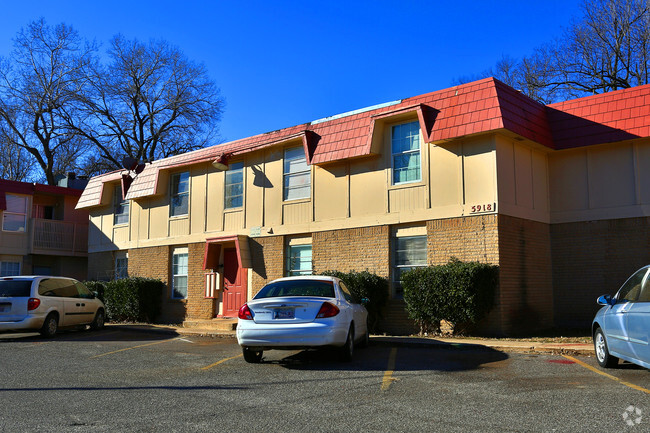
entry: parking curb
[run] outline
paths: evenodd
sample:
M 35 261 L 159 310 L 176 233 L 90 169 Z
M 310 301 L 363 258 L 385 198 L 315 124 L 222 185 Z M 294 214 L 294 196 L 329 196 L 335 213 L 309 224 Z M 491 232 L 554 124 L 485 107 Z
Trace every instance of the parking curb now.
M 594 350 L 592 344 L 580 343 L 549 343 L 525 341 L 506 341 L 495 339 L 480 339 L 434 338 L 411 336 L 393 336 L 371 335 L 370 344 L 397 347 L 410 347 L 414 348 L 429 347 L 435 347 L 448 349 L 467 350 L 485 348 L 506 352 L 531 353 L 565 355 L 563 354 L 590 356 L 594 355 Z M 236 338 L 235 331 L 225 331 L 202 328 L 187 328 L 169 325 L 133 324 L 107 324 L 106 328 L 115 328 L 138 332 L 161 333 L 172 335 L 189 335 L 219 338 Z

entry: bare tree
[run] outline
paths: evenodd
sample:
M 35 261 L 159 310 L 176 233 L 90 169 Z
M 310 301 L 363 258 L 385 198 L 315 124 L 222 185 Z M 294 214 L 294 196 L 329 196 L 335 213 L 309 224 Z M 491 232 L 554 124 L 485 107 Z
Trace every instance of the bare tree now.
M 34 161 L 30 154 L 23 148 L 17 145 L 15 138 L 7 137 L 2 132 L 0 135 L 0 178 L 17 181 L 27 181 L 33 173 L 32 165 Z
M 204 67 L 188 60 L 179 49 L 164 41 L 151 41 L 147 44 L 118 35 L 112 40 L 108 54 L 110 60 L 107 66 L 95 64 L 90 79 L 86 83 L 82 98 L 84 117 L 81 123 L 71 122 L 77 134 L 92 142 L 99 151 L 94 160 L 94 165 L 105 170 L 121 167 L 121 160 L 125 155 L 140 160 L 153 160 L 199 148 L 215 139 L 224 103 L 215 84 L 209 77 Z
M 547 103 L 650 83 L 650 9 L 647 0 L 584 0 L 582 7 L 583 13 L 582 19 L 573 23 L 560 38 L 533 50 L 532 54 L 518 61 L 506 58 L 497 63 L 496 67 L 483 73 L 482 76 L 494 76 L 540 102 Z
M 19 32 L 14 42 L 14 49 L 9 59 L 4 59 L 0 64 L 0 134 L 5 145 L 23 149 L 28 152 L 41 169 L 48 184 L 56 184 L 55 175 L 66 171 L 75 159 L 86 150 L 86 144 L 70 130 L 67 120 L 74 111 L 79 91 L 85 79 L 84 72 L 92 57 L 93 48 L 87 45 L 72 28 L 63 24 L 51 28 L 41 19 L 31 23 Z

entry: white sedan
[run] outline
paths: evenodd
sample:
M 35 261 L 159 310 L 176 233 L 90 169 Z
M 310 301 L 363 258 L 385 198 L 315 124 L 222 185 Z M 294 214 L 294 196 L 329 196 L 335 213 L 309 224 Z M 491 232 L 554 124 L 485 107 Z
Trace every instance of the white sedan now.
M 343 360 L 352 360 L 355 343 L 367 344 L 369 336 L 367 321 L 367 311 L 359 300 L 355 300 L 343 282 L 339 278 L 322 276 L 302 276 L 277 279 L 263 287 L 253 299 L 241 307 L 238 315 L 237 338 L 247 362 L 256 363 L 261 361 L 264 350 L 275 349 L 289 350 L 334 347 L 340 350 Z

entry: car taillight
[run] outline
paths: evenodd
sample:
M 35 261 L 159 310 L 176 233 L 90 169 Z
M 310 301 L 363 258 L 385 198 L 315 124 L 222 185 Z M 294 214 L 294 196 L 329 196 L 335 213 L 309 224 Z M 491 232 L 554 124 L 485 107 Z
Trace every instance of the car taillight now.
M 340 312 L 340 309 L 336 306 L 328 302 L 324 302 L 321 307 L 316 317 L 317 318 L 327 318 L 335 316 Z
M 246 320 L 253 320 L 253 318 L 252 313 L 247 304 L 244 304 L 239 310 L 238 315 L 239 319 Z
M 34 310 L 39 307 L 41 302 L 40 299 L 34 298 L 29 298 L 28 303 L 28 311 Z

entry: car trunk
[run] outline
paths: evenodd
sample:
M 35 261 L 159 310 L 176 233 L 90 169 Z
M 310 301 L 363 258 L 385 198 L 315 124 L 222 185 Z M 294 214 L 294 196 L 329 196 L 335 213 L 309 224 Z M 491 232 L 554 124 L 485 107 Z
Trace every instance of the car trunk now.
M 324 302 L 329 302 L 334 303 L 335 299 L 331 298 L 309 297 L 274 297 L 250 301 L 248 304 L 249 308 L 252 312 L 255 323 L 264 324 L 281 324 L 306 323 L 314 321 L 320 309 Z
M 0 280 L 0 322 L 10 322 L 23 320 L 28 315 L 28 303 L 31 291 L 32 281 L 10 280 Z

